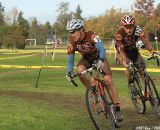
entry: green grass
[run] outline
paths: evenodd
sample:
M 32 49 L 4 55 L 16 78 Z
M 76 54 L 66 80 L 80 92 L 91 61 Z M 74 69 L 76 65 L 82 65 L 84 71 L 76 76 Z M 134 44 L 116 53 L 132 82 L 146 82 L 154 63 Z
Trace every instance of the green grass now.
M 0 113 L 1 111 L 0 118 L 0 122 L 1 130 L 53 130 L 51 129 L 58 130 L 70 129 L 71 130 L 78 129 L 79 123 L 85 123 L 84 120 L 87 117 L 85 116 L 81 118 L 76 118 L 75 115 L 78 116 L 82 116 L 77 112 L 73 112 L 72 109 L 70 110 L 64 107 L 57 106 L 51 103 L 44 102 L 35 100 L 29 100 L 12 97 L 8 96 L 3 96 L 5 97 L 0 97 L 1 102 L 0 103 Z M 83 127 L 79 128 L 82 129 L 86 129 Z
M 66 69 L 42 69 L 38 88 L 35 88 L 35 85 L 39 69 L 14 69 L 16 68 L 4 69 L 0 68 L 0 130 L 92 130 L 94 129 L 86 110 L 84 96 L 85 91 L 85 87 L 81 83 L 77 77 L 76 82 L 80 85 L 77 87 L 71 86 L 69 82 L 65 78 L 66 73 Z M 128 95 L 127 80 L 124 72 L 120 71 L 112 71 L 114 83 L 119 93 L 119 97 L 123 100 L 126 100 L 126 96 L 128 98 L 127 103 L 129 99 Z M 18 58 L 12 59 L 0 60 L 0 64 L 13 65 L 40 65 L 42 55 L 36 55 L 29 57 Z M 45 57 L 43 65 L 55 65 L 66 66 L 67 59 L 67 55 L 64 53 L 56 53 L 55 61 L 51 61 L 50 53 L 47 57 Z M 25 54 L 10 54 L 0 53 L 1 57 L 10 57 L 21 56 Z M 115 66 L 114 57 L 107 55 L 111 66 Z M 157 85 L 158 83 L 159 85 L 160 77 L 159 73 L 150 73 L 154 78 L 158 79 Z M 76 55 L 75 60 L 75 65 L 81 57 L 80 55 Z M 119 130 L 127 130 L 128 122 L 125 127 Z M 156 66 L 151 63 L 148 64 L 152 67 Z M 121 65 L 116 67 L 122 67 Z M 129 124 L 132 125 L 132 122 Z M 126 104 L 123 105 L 127 106 Z

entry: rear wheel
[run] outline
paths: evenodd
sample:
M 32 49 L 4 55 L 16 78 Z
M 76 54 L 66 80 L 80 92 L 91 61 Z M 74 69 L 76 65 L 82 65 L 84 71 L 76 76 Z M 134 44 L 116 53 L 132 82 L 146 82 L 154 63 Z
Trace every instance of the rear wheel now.
M 86 91 L 86 95 L 85 95 L 87 110 L 91 119 L 93 123 L 93 124 L 97 130 L 109 129 L 110 130 L 115 130 L 115 125 L 113 117 L 111 113 L 109 104 L 103 95 L 97 93 L 99 92 L 97 91 L 91 93 L 89 87 Z
M 138 113 L 143 114 L 145 113 L 146 109 L 145 99 L 143 95 L 142 90 L 140 83 L 141 82 L 137 80 L 139 79 L 135 78 L 134 81 L 135 88 L 139 91 L 138 92 L 134 98 L 132 97 L 132 93 L 129 87 L 129 91 L 132 102 L 134 105 Z
M 154 83 L 150 76 L 148 76 L 148 85 L 147 83 L 148 90 L 149 100 L 152 107 L 155 112 L 158 116 L 159 118 L 160 116 L 160 97 Z

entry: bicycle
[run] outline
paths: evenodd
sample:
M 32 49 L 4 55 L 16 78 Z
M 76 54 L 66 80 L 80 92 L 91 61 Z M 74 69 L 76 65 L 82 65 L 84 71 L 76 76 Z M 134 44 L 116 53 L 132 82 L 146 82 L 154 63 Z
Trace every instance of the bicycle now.
M 116 126 L 117 128 L 121 126 L 120 122 L 116 119 L 115 114 L 114 106 L 113 101 L 110 94 L 109 89 L 107 85 L 104 80 L 101 79 L 104 73 L 103 71 L 98 70 L 95 64 L 93 64 L 92 67 L 80 73 L 76 74 L 73 76 L 74 78 L 84 74 L 88 76 L 90 79 L 90 80 L 94 82 L 94 85 L 92 89 L 95 92 L 91 91 L 91 88 L 87 88 L 85 95 L 86 105 L 89 115 L 94 126 L 97 130 L 100 130 L 102 126 L 103 127 L 107 128 L 110 130 L 115 130 Z M 78 86 L 72 78 L 71 82 L 76 86 Z M 105 119 L 105 123 L 103 122 Z
M 137 92 L 135 97 L 132 97 L 132 92 L 130 88 L 129 90 L 130 96 L 133 103 L 138 113 L 143 114 L 146 112 L 146 101 L 149 101 L 153 109 L 158 116 L 159 118 L 160 116 L 160 97 L 157 90 L 155 85 L 152 79 L 149 75 L 147 71 L 144 63 L 141 64 L 141 69 L 137 69 L 136 65 L 140 65 L 140 63 L 133 63 L 129 65 L 133 68 L 133 74 L 132 72 L 134 82 L 134 86 L 136 87 Z M 138 72 L 143 72 L 144 78 L 144 91 L 143 89 L 142 82 L 141 82 L 139 77 Z M 156 59 L 158 67 L 160 62 L 158 57 L 153 57 L 153 56 L 149 58 L 148 57 L 147 61 L 152 59 Z

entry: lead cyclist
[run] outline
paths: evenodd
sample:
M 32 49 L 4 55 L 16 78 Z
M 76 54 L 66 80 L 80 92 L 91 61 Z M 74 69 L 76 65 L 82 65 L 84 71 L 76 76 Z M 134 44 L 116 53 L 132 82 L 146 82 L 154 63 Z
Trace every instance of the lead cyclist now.
M 68 59 L 67 72 L 68 70 L 66 77 L 70 82 L 73 76 L 73 71 L 74 61 L 75 51 L 79 51 L 77 52 L 81 53 L 82 57 L 79 61 L 77 65 L 77 69 L 78 73 L 79 73 L 91 67 L 95 60 L 97 60 L 97 67 L 105 72 L 104 79 L 109 87 L 110 91 L 114 104 L 115 112 L 116 114 L 115 115 L 118 121 L 122 121 L 123 119 L 122 113 L 121 113 L 119 100 L 116 88 L 113 83 L 112 78 L 110 67 L 108 61 L 106 57 L 106 52 L 102 42 L 95 32 L 91 31 L 87 31 L 85 30 L 83 21 L 79 19 L 72 19 L 72 20 L 68 22 L 66 28 L 69 33 L 68 52 Z M 80 81 L 85 85 L 83 86 L 89 87 L 91 91 L 95 91 L 91 89 L 94 88 L 89 81 L 85 75 L 82 75 L 78 78 L 80 78 Z

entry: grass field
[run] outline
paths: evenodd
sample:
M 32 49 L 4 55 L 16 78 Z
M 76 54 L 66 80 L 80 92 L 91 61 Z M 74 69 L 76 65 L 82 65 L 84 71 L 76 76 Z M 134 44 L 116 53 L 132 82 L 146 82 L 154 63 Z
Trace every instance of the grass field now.
M 71 86 L 69 82 L 65 79 L 66 69 L 54 69 L 56 68 L 48 69 L 42 69 L 38 88 L 35 88 L 35 85 L 39 69 L 32 69 L 0 68 L 0 130 L 93 130 L 94 128 L 86 110 L 84 97 L 85 89 L 78 79 L 76 79 L 77 83 L 80 84 L 78 88 Z M 119 130 L 132 130 L 141 125 L 148 126 L 159 126 L 160 121 L 155 115 L 151 109 L 149 103 L 147 103 L 147 111 L 145 115 L 141 115 L 137 114 L 134 108 L 129 99 L 127 85 L 127 80 L 123 71 L 112 71 L 113 75 L 113 79 L 118 90 L 122 108 L 124 115 L 124 120 L 122 126 Z M 0 52 L 0 65 L 15 65 L 36 66 L 40 65 L 42 55 L 37 52 L 23 53 L 5 52 Z M 43 65 L 49 65 L 53 66 L 55 65 L 66 66 L 67 62 L 67 55 L 64 53 L 56 53 L 55 60 L 51 62 L 51 55 L 50 53 L 45 57 Z M 160 94 L 160 73 L 149 73 L 155 80 L 159 92 Z M 115 65 L 114 56 L 110 56 L 108 53 L 108 57 L 111 67 L 123 67 L 119 65 Z M 150 62 L 147 67 L 157 68 L 154 62 Z M 81 56 L 77 53 L 75 60 L 76 63 Z M 36 54 L 38 55 L 31 55 Z

